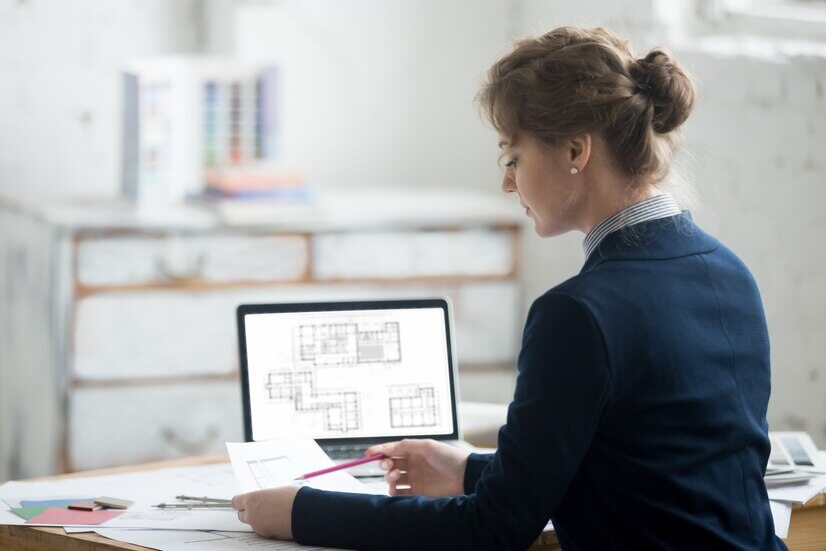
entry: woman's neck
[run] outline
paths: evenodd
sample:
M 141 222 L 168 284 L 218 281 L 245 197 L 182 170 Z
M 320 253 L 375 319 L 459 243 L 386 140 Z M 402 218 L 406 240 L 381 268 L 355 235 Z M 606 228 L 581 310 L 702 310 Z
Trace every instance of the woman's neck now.
M 586 182 L 586 191 L 583 203 L 582 214 L 580 218 L 580 231 L 587 235 L 589 231 L 602 221 L 629 206 L 662 194 L 662 190 L 651 184 L 639 186 L 634 190 L 628 179 L 605 176 L 597 184 L 596 179 L 592 182 Z

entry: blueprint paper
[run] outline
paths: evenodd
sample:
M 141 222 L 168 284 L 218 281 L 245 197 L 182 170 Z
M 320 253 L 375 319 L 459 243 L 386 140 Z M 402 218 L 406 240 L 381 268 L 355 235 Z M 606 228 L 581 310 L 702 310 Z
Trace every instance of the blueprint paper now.
M 321 551 L 333 548 L 310 547 L 295 543 L 264 538 L 253 533 L 226 532 L 216 531 L 186 531 L 134 530 L 96 529 L 95 532 L 105 537 L 119 541 L 169 551 L 233 551 L 254 550 L 269 551 L 314 550 Z
M 237 512 L 231 509 L 191 509 L 170 509 L 162 510 L 150 506 L 158 502 L 152 499 L 154 503 L 142 502 L 131 507 L 120 516 L 106 523 L 105 527 L 116 528 L 151 528 L 167 530 L 219 530 L 228 531 L 251 532 L 251 527 L 238 520 Z M 170 498 L 165 501 L 174 503 L 174 499 Z
M 226 444 L 237 480 L 243 492 L 248 492 L 288 485 L 302 474 L 334 466 L 334 462 L 330 459 L 312 438 L 304 436 L 292 436 L 258 442 Z M 306 480 L 303 484 L 319 489 L 363 493 L 373 492 L 345 471 L 338 471 Z

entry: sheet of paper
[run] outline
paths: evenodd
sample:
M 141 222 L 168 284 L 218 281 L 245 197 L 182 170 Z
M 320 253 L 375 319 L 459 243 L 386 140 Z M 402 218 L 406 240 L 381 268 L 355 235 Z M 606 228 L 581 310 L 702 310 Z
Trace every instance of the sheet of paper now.
M 231 463 L 242 492 L 247 492 L 287 485 L 302 474 L 334 466 L 333 462 L 311 437 L 291 436 L 264 441 L 245 443 L 226 443 Z M 303 484 L 319 489 L 363 493 L 373 493 L 346 471 L 338 471 L 307 480 Z
M 13 508 L 9 509 L 16 515 L 26 520 L 29 520 L 36 517 L 47 510 L 49 507 L 32 506 L 27 507 L 23 507 Z
M 95 497 L 83 497 L 85 498 L 63 499 L 37 500 L 20 500 L 20 507 L 66 507 L 74 503 L 83 502 L 94 501 Z
M 813 497 L 826 490 L 826 474 L 815 478 L 803 484 L 784 487 L 768 488 L 768 496 L 770 500 L 790 502 L 793 503 L 804 503 Z
M 228 494 L 238 493 L 239 489 L 231 465 L 227 462 L 207 465 L 188 467 L 179 467 L 119 474 L 34 482 L 13 481 L 0 485 L 0 498 L 5 502 L 7 497 L 18 497 L 15 490 L 35 491 L 39 488 L 48 488 L 47 493 L 40 492 L 36 497 L 47 498 L 50 492 L 56 496 L 67 499 L 79 496 L 78 489 L 93 487 L 99 489 L 111 486 L 133 486 L 137 487 L 170 485 L 183 491 L 213 489 Z M 57 487 L 61 490 L 59 495 L 54 491 Z M 20 495 L 28 496 L 28 493 Z
M 81 511 L 52 507 L 50 507 L 38 515 L 28 520 L 26 524 L 35 525 L 54 525 L 58 526 L 69 525 L 99 525 L 121 515 L 122 511 L 114 510 Z
M 130 508 L 118 517 L 106 523 L 106 527 L 115 528 L 145 528 L 187 530 L 211 530 L 251 532 L 251 526 L 238 521 L 237 512 L 231 509 L 169 509 L 163 510 L 151 507 L 152 503 L 142 502 Z
M 171 551 L 240 551 L 252 549 L 256 550 L 269 551 L 311 550 L 322 551 L 334 548 L 327 548 L 303 546 L 296 543 L 267 539 L 252 533 L 225 532 L 219 531 L 187 531 L 179 530 L 171 531 L 149 530 L 118 530 L 104 529 L 95 529 L 96 533 L 108 538 L 129 543 Z
M 785 539 L 788 535 L 788 531 L 790 523 L 792 509 L 792 505 L 790 503 L 774 501 L 769 500 L 774 523 L 775 533 L 778 537 Z

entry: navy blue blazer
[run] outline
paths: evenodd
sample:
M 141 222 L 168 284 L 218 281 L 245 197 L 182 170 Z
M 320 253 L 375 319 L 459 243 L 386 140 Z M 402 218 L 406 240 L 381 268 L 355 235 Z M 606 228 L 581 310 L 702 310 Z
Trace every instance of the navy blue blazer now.
M 770 448 L 765 417 L 770 391 L 769 339 L 759 291 L 746 266 L 726 247 L 695 225 L 688 211 L 679 215 L 638 224 L 608 235 L 577 275 L 550 290 L 532 304 L 524 329 L 515 394 L 494 455 L 470 455 L 465 474 L 465 495 L 453 498 L 393 497 L 327 492 L 305 487 L 299 490 L 292 509 L 292 531 L 299 543 L 366 549 L 526 549 L 551 518 L 563 549 L 786 549 L 775 533 L 763 477 Z

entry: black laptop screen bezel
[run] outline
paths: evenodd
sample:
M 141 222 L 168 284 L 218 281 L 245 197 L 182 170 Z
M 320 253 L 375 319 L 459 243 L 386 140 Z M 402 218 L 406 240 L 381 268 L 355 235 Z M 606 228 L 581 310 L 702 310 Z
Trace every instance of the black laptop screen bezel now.
M 439 308 L 443 309 L 450 387 L 451 412 L 454 432 L 448 434 L 378 437 L 316 438 L 316 442 L 325 446 L 350 445 L 357 446 L 396 440 L 403 438 L 430 438 L 438 440 L 459 440 L 459 431 L 457 411 L 455 374 L 450 325 L 449 303 L 445 298 L 429 298 L 427 299 L 356 301 L 286 303 L 268 304 L 244 304 L 237 307 L 237 323 L 240 360 L 240 373 L 244 420 L 245 442 L 252 442 L 252 420 L 245 326 L 246 315 L 256 314 L 369 310 L 412 309 Z

